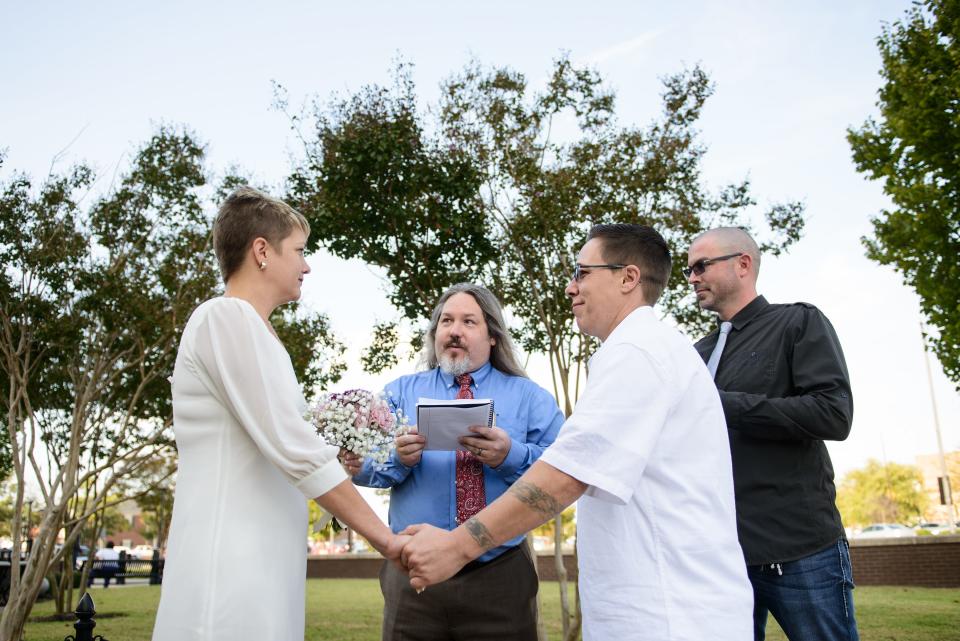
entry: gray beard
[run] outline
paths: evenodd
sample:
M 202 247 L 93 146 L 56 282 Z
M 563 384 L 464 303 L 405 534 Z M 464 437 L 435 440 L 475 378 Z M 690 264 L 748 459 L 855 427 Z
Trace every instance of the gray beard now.
M 445 355 L 438 358 L 438 364 L 442 372 L 448 375 L 455 377 L 465 374 L 475 369 L 468 355 L 457 361 Z

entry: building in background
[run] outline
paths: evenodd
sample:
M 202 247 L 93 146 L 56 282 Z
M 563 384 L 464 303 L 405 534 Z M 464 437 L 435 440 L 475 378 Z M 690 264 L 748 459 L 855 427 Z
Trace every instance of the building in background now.
M 944 496 L 942 471 L 938 454 L 926 454 L 915 457 L 916 465 L 922 475 L 924 489 L 931 501 L 924 518 L 931 522 L 946 524 L 957 521 L 960 517 L 957 513 L 960 509 L 960 506 L 954 506 L 954 511 L 951 515 L 951 507 L 945 504 Z M 954 450 L 944 454 L 949 475 L 954 503 L 960 498 L 960 450 Z

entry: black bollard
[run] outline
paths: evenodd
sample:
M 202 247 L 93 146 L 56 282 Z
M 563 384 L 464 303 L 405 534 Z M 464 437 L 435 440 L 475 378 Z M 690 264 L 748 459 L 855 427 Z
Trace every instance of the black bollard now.
M 149 581 L 149 585 L 157 585 L 161 583 L 160 562 L 160 549 L 154 549 L 152 557 Z
M 78 604 L 76 611 L 77 620 L 74 624 L 76 634 L 65 637 L 64 641 L 108 641 L 99 635 L 94 636 L 93 633 L 96 623 L 93 618 L 96 613 L 93 600 L 89 593 L 85 593 Z

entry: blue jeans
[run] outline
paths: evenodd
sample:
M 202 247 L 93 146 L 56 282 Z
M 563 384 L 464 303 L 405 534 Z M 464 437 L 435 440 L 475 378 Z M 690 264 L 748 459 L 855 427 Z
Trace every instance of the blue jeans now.
M 764 641 L 767 613 L 772 613 L 790 641 L 859 641 L 854 612 L 852 571 L 847 540 L 841 539 L 824 550 L 792 562 L 748 566 L 748 574 L 754 591 L 754 641 Z

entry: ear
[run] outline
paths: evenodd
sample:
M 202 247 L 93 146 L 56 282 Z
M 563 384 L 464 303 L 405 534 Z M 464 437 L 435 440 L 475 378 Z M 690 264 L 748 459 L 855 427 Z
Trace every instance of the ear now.
M 252 243 L 252 249 L 255 262 L 259 262 L 267 258 L 266 253 L 269 244 L 265 238 L 261 237 L 256 237 Z
M 634 265 L 629 265 L 622 270 L 621 291 L 626 294 L 631 292 L 640 285 L 641 280 L 640 275 L 640 271 L 638 267 Z
M 745 277 L 753 272 L 753 258 L 748 254 L 745 253 L 737 258 L 737 266 L 739 269 L 740 277 Z

